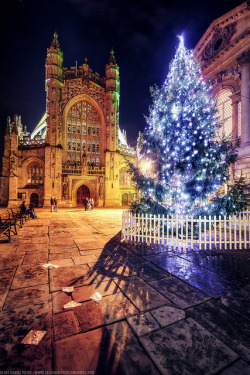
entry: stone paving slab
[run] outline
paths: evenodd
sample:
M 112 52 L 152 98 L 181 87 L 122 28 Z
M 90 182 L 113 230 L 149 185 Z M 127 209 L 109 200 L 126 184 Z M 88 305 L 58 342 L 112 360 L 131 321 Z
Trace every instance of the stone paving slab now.
M 86 255 L 74 257 L 72 258 L 75 265 L 87 264 L 88 263 L 94 263 L 92 262 L 96 263 L 98 259 L 96 256 L 97 255 L 92 254 L 90 255 Z
M 215 335 L 219 339 L 235 351 L 240 356 L 246 361 L 250 361 L 250 325 L 248 320 L 232 311 L 217 301 L 212 300 L 204 303 L 204 304 L 190 308 L 187 311 L 192 317 L 200 322 L 204 327 Z
M 249 315 L 250 251 L 214 251 L 192 252 L 142 246 L 120 242 L 121 210 L 97 209 L 86 214 L 83 210 L 61 209 L 52 213 L 45 209 L 38 209 L 39 220 L 29 220 L 10 243 L 0 244 L 0 278 L 0 294 L 4 308 L 1 317 L 5 320 L 0 325 L 7 329 L 8 342 L 0 350 L 0 356 L 4 369 L 15 370 L 49 371 L 69 367 L 71 371 L 87 369 L 93 364 L 98 375 L 143 374 L 190 374 L 191 364 L 196 364 L 196 373 L 218 375 L 224 374 L 244 375 L 249 366 L 248 359 Z M 10 329 L 11 325 L 20 339 L 26 332 L 27 326 L 36 326 L 35 322 L 43 318 L 44 304 L 51 306 L 47 310 L 49 322 L 46 336 L 36 348 L 14 345 L 15 337 Z M 59 264 L 59 268 L 44 269 L 41 263 L 30 263 L 45 259 L 54 264 Z M 104 297 L 97 303 L 89 299 L 97 290 Z M 64 309 L 64 305 L 72 300 L 81 303 L 79 307 Z M 34 237 L 47 238 L 49 243 L 30 243 Z M 62 287 L 73 285 L 74 293 L 61 292 Z M 142 340 L 151 344 L 150 350 L 142 344 Z M 205 290 L 218 299 L 214 302 Z M 157 334 L 163 340 L 153 341 Z M 203 280 L 214 273 L 212 280 Z M 32 362 L 27 365 L 28 353 Z M 80 248 L 76 246 L 75 240 L 79 242 Z M 169 366 L 164 368 L 165 361 Z M 218 280 L 217 284 L 210 281 Z
M 183 310 L 175 308 L 171 306 L 164 306 L 153 310 L 151 310 L 151 313 L 156 320 L 160 325 L 162 327 L 167 326 L 176 322 L 186 317 L 186 313 Z
M 141 374 L 159 375 L 158 371 L 151 360 L 144 351 L 133 334 L 126 322 L 121 322 L 78 335 L 57 341 L 54 345 L 55 361 L 54 363 L 56 371 L 91 371 L 95 374 L 113 374 L 126 375 L 131 374 L 136 375 Z
M 51 371 L 51 360 L 52 356 L 51 341 L 51 304 L 31 305 L 9 310 L 6 315 L 6 311 L 0 313 L 0 340 L 1 344 L 0 351 L 0 366 L 1 370 L 6 371 L 22 370 L 34 372 L 37 371 Z M 28 334 L 30 330 L 43 330 L 47 332 L 39 344 L 40 345 L 25 345 L 21 343 L 22 339 Z
M 53 315 L 53 328 L 55 339 L 56 340 L 57 340 L 74 335 L 80 333 L 80 329 L 76 318 L 73 311 L 66 311 L 64 312 L 59 314 Z
M 103 244 L 99 241 L 94 239 L 90 239 L 88 236 L 85 240 L 85 238 L 75 238 L 74 241 L 79 249 L 79 250 L 86 249 L 98 249 L 103 248 Z
M 37 252 L 33 254 L 30 254 L 30 253 L 24 256 L 22 263 L 23 265 L 27 265 L 35 263 L 47 263 L 48 259 L 48 254 L 44 252 L 45 253 L 41 253 Z
M 0 311 L 3 307 L 3 305 L 7 296 L 11 284 L 17 267 L 15 266 L 11 266 L 13 267 L 3 268 L 0 269 Z
M 106 296 L 102 298 L 99 302 L 89 301 L 85 302 L 80 306 L 75 308 L 74 310 L 78 320 L 80 328 L 82 332 L 121 320 L 131 315 L 138 313 L 138 311 L 126 297 L 121 293 L 117 293 L 114 295 Z
M 64 287 L 69 286 L 74 286 L 88 285 L 90 282 L 90 268 L 86 265 L 81 265 L 79 266 L 65 267 L 61 267 L 57 269 L 52 269 L 49 271 L 50 289 L 51 292 L 55 291 L 60 290 Z
M 2 255 L 0 261 L 0 266 L 1 268 L 14 266 L 17 265 L 21 265 L 23 261 L 24 257 L 24 254 L 15 254 L 11 252 L 12 253 Z
M 136 334 L 138 336 L 142 336 L 147 334 L 154 330 L 159 329 L 160 327 L 156 320 L 155 320 L 149 312 L 146 312 L 146 313 L 135 315 L 131 317 L 127 318 L 127 320 L 130 326 Z
M 44 268 L 40 265 L 36 265 L 28 266 L 24 265 L 22 266 L 18 266 L 17 270 L 14 277 L 13 281 L 11 285 L 11 290 L 16 289 L 28 287 L 45 284 L 48 284 L 48 270 Z
M 17 252 L 25 252 L 26 254 L 35 253 L 33 252 L 45 253 L 43 252 L 47 253 L 48 251 L 48 244 L 21 244 L 23 245 L 18 245 L 16 249 Z
M 242 360 L 238 360 L 238 361 L 225 370 L 220 373 L 222 375 L 249 375 L 250 373 L 250 367 L 247 363 Z
M 200 303 L 209 299 L 209 297 L 205 294 L 196 289 L 180 280 L 172 276 L 165 279 L 158 280 L 150 283 L 154 288 L 158 290 L 171 301 L 181 308 L 186 308 Z
M 203 327 L 192 319 L 188 319 L 179 321 L 172 325 L 152 333 L 147 336 L 139 339 L 160 370 L 163 375 L 189 375 L 203 375 L 214 374 L 238 358 L 237 354 L 216 338 Z
M 65 311 L 64 309 L 64 305 L 65 305 L 71 301 L 72 301 L 71 295 L 70 293 L 66 293 L 61 291 L 59 291 L 51 293 L 52 304 L 53 310 L 53 314 L 54 314 Z
M 172 302 L 165 297 L 152 287 L 143 280 L 137 277 L 131 277 L 124 280 L 117 280 L 115 281 L 117 285 L 132 303 L 136 306 L 139 311 L 146 311 L 153 308 L 167 304 L 172 306 Z
M 31 304 L 43 304 L 41 303 L 50 301 L 49 286 L 47 285 L 42 285 L 40 286 L 12 290 L 8 293 L 8 297 L 5 301 L 3 310 L 9 310 L 14 308 Z
M 227 295 L 221 297 L 220 300 L 222 304 L 228 307 L 241 315 L 250 320 L 250 285 L 243 288 L 233 292 L 226 294 Z
M 73 292 L 72 293 L 72 298 L 77 302 L 81 302 L 85 301 L 90 300 L 90 296 L 91 296 L 96 292 L 100 293 L 103 296 L 105 296 L 117 293 L 119 291 L 120 291 L 117 286 L 113 281 L 106 281 L 104 282 L 75 288 Z

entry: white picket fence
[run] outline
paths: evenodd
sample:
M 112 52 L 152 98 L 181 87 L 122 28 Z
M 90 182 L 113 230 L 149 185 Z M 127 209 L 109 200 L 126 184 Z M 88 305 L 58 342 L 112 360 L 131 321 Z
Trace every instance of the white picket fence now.
M 186 249 L 192 249 L 196 248 L 203 249 L 245 249 L 249 248 L 250 242 L 250 212 L 246 211 L 241 213 L 237 216 L 223 217 L 210 216 L 196 219 L 192 217 L 174 216 L 175 217 L 156 215 L 134 215 L 125 209 L 122 216 L 122 239 L 129 242 L 144 243 L 148 245 L 156 244 L 168 247 Z

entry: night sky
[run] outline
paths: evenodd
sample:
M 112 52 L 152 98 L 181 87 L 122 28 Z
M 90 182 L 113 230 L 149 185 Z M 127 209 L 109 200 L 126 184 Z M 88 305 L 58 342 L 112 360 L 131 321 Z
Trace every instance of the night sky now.
M 145 123 L 144 115 L 148 115 L 148 108 L 151 103 L 149 89 L 153 84 L 161 85 L 166 78 L 169 64 L 173 57 L 178 43 L 177 34 L 183 34 L 187 48 L 194 48 L 212 21 L 244 2 L 233 0 L 211 0 L 207 1 L 197 0 L 182 1 L 178 0 L 33 0 L 6 0 L 1 3 L 0 46 L 1 50 L 0 69 L 1 94 L 0 105 L 0 145 L 3 150 L 3 135 L 5 130 L 7 116 L 21 115 L 23 124 L 27 126 L 29 131 L 33 129 L 45 111 L 45 62 L 47 50 L 53 38 L 54 31 L 57 30 L 59 43 L 64 55 L 63 67 L 69 67 L 82 64 L 87 56 L 90 68 L 105 76 L 105 66 L 109 58 L 111 49 L 114 49 L 117 63 L 120 69 L 120 127 L 126 130 L 129 142 L 135 142 L 139 130 L 143 130 Z

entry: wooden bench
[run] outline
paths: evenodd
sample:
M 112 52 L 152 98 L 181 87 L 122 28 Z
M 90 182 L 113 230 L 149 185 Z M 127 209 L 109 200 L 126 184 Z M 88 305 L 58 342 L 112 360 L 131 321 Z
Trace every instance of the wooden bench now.
M 10 242 L 10 225 L 8 224 L 4 224 L 0 223 L 0 238 L 6 236 L 8 237 L 8 241 Z
M 13 217 L 12 218 L 10 214 L 7 210 L 6 212 L 0 214 L 0 227 L 2 228 L 9 227 L 9 230 L 14 233 L 13 234 L 17 235 L 17 219 Z

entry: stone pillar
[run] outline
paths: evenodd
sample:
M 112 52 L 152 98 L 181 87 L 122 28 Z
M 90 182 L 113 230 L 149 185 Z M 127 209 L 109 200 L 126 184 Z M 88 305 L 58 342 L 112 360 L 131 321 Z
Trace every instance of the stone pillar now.
M 235 94 L 234 92 L 232 96 L 231 95 L 232 101 L 232 139 L 234 139 L 239 136 L 238 131 L 239 126 L 238 121 L 238 104 L 240 100 L 240 94 L 238 90 Z
M 243 147 L 250 145 L 250 50 L 245 52 L 237 59 L 239 64 L 241 65 L 241 134 L 241 143 Z

